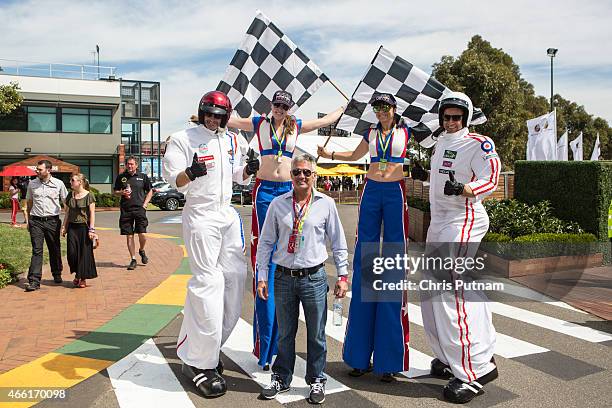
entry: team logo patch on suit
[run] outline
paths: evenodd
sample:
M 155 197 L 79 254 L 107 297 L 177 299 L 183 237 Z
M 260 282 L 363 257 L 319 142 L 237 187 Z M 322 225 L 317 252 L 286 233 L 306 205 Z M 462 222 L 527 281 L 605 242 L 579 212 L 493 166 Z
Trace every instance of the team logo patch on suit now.
M 490 154 L 486 154 L 483 158 L 486 160 L 494 158 L 498 158 L 498 154 L 496 153 L 488 153 Z
M 444 174 L 455 173 L 454 170 L 444 169 L 439 169 L 439 173 Z
M 446 158 L 455 159 L 457 155 L 457 151 L 447 150 L 445 150 L 443 157 L 444 158 Z
M 481 149 L 486 153 L 493 151 L 493 145 L 490 141 L 486 140 L 484 140 L 481 144 Z
M 208 151 L 208 147 L 206 143 L 203 143 L 198 146 L 198 148 L 199 152 L 203 154 L 207 153 Z
M 452 167 L 453 163 L 454 162 L 449 161 L 445 161 L 447 160 L 443 161 L 442 165 L 444 166 L 442 167 Z

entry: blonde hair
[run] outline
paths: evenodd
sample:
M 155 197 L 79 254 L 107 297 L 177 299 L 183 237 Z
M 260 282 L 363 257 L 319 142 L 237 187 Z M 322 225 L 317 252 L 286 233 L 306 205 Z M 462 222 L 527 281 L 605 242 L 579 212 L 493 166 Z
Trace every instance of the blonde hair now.
M 282 139 L 283 139 L 287 136 L 293 134 L 296 124 L 296 120 L 294 116 L 287 114 L 284 120 L 283 121 L 283 132 L 281 138 Z
M 85 190 L 89 191 L 90 188 L 89 183 L 89 182 L 85 176 L 81 173 L 74 173 L 71 175 L 71 179 L 73 177 L 77 177 L 82 183 Z

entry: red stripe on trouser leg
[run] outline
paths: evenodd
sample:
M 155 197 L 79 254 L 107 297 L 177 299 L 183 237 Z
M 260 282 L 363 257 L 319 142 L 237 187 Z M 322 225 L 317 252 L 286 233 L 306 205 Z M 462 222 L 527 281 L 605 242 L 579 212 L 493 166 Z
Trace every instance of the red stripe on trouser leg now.
M 410 337 L 409 328 L 408 301 L 408 294 L 407 290 L 404 290 L 402 296 L 401 320 L 403 335 L 404 360 L 403 361 L 404 371 L 409 370 L 409 341 Z M 402 206 L 402 218 L 404 242 L 405 249 L 407 249 L 408 242 L 409 220 L 408 210 L 406 200 L 406 189 L 404 181 L 402 180 L 399 182 L 403 205 Z
M 184 338 L 182 341 L 181 340 L 177 346 L 176 350 L 178 351 L 178 350 L 181 346 L 186 340 L 187 339 L 187 335 L 186 334 Z
M 463 339 L 463 330 L 461 322 L 461 316 L 458 298 L 457 296 L 457 292 L 455 289 L 454 294 L 455 292 L 456 309 L 457 315 L 457 319 L 460 331 L 461 354 L 461 359 L 462 367 L 469 381 L 472 381 L 470 374 L 467 370 L 465 366 L 465 345 Z

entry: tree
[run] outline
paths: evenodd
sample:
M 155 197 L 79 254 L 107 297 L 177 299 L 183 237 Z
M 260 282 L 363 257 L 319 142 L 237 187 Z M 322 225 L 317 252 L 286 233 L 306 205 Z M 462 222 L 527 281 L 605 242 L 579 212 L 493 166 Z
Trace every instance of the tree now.
M 451 89 L 463 92 L 470 96 L 475 106 L 481 108 L 488 119 L 486 123 L 478 126 L 475 130 L 491 137 L 494 141 L 503 163 L 504 170 L 509 170 L 513 168 L 514 161 L 524 159 L 526 155 L 527 131 L 526 120 L 548 113 L 548 101 L 544 96 L 536 96 L 533 85 L 521 77 L 519 66 L 515 64 L 511 56 L 500 49 L 492 47 L 490 43 L 476 34 L 459 57 L 443 56 L 439 62 L 433 65 L 432 75 Z M 599 130 L 603 157 L 609 157 L 612 132 L 606 121 L 600 118 L 594 119 L 583 108 L 556 95 L 558 135 L 561 135 L 567 122 L 573 128 L 582 130 L 592 149 L 596 134 Z
M 23 97 L 19 94 L 18 89 L 20 89 L 18 83 L 12 82 L 8 85 L 0 85 L 0 114 L 7 114 L 11 112 L 21 105 L 23 101 Z

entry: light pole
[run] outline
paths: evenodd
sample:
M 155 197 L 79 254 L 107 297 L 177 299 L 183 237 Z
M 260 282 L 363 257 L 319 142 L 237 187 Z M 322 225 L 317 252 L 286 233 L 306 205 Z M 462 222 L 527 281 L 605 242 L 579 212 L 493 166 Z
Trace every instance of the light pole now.
M 551 86 L 550 105 L 550 110 L 552 113 L 553 109 L 553 59 L 556 55 L 558 51 L 558 49 L 554 48 L 548 48 L 547 50 L 547 54 L 551 59 L 551 72 L 550 76 L 551 82 Z

